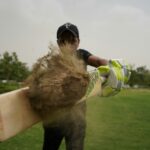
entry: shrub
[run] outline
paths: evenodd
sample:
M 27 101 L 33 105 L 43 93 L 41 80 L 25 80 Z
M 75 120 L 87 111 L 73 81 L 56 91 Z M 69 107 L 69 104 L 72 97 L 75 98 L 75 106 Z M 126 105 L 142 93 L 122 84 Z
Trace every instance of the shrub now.
M 16 82 L 11 82 L 13 83 L 10 82 L 6 82 L 8 83 L 0 83 L 0 94 L 14 90 L 18 89 L 19 87 L 20 89 L 20 84 Z

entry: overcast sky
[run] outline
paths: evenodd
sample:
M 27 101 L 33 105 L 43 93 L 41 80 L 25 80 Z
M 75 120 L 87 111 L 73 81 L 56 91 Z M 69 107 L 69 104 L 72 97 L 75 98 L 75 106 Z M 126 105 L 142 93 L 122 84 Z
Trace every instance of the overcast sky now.
M 149 0 L 0 0 L 0 55 L 6 50 L 10 52 L 16 51 L 21 61 L 26 62 L 30 66 L 41 56 L 45 55 L 48 50 L 48 46 L 50 41 L 56 44 L 56 32 L 58 27 L 66 22 L 70 22 L 77 25 L 79 29 L 80 33 L 80 41 L 81 39 L 80 47 L 88 50 L 95 55 L 105 58 L 109 59 L 114 58 L 122 58 L 126 60 L 131 64 L 136 64 L 136 66 L 141 66 L 146 65 L 149 69 L 150 67 L 150 1 Z

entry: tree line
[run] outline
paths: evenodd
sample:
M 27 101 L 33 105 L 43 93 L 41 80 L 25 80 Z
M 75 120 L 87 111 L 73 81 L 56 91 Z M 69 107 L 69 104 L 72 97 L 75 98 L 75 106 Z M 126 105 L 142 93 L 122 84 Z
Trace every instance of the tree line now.
M 131 76 L 129 81 L 129 85 L 132 87 L 136 86 L 139 87 L 145 87 L 150 88 L 150 70 L 145 67 L 147 66 L 139 66 L 141 67 L 133 68 L 131 70 Z
M 9 81 L 14 80 L 12 81 L 20 82 L 26 79 L 27 77 L 31 72 L 32 71 L 28 68 L 26 63 L 22 62 L 19 60 L 17 55 L 16 52 L 9 53 L 7 51 L 0 55 L 0 81 L 6 80 Z M 128 84 L 132 87 L 136 86 L 141 87 L 150 87 L 150 70 L 145 67 L 147 66 L 141 66 L 136 68 L 132 67 L 131 72 L 131 76 L 129 81 Z
M 13 81 L 11 80 L 15 81 L 20 82 L 24 80 L 30 73 L 30 72 L 29 68 L 28 68 L 26 63 L 24 63 L 19 60 L 17 55 L 16 52 L 14 52 L 10 53 L 6 51 L 7 52 L 5 52 L 1 55 L 0 56 L 0 80 L 2 81 L 4 80 L 9 81 Z

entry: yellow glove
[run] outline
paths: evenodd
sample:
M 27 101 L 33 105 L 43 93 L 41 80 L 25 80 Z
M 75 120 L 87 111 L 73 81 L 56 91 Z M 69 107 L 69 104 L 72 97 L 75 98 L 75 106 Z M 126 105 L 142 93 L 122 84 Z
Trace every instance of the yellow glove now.
M 110 60 L 109 63 L 109 65 L 105 66 L 101 66 L 97 68 L 100 74 L 102 81 L 103 81 L 102 86 L 102 96 L 111 96 L 116 94 L 121 90 L 125 83 L 127 83 L 130 77 L 131 72 L 130 71 L 130 66 L 126 64 L 126 63 L 121 60 Z

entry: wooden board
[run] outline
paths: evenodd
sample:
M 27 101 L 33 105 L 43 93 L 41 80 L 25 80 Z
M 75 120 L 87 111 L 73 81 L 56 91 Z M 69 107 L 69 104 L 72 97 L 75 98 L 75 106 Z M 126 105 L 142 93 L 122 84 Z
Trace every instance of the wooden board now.
M 37 114 L 33 111 L 31 107 L 28 99 L 26 95 L 28 88 L 24 88 L 17 90 L 3 94 L 0 95 L 0 141 L 3 141 L 8 139 L 14 136 L 24 130 L 39 122 L 41 120 L 40 119 Z M 93 96 L 100 94 L 101 90 L 101 81 L 98 73 L 97 72 L 93 72 L 89 75 L 91 75 L 91 80 L 86 94 L 77 104 L 86 99 Z
M 14 136 L 18 133 L 30 127 L 34 124 L 40 121 L 40 118 L 36 115 L 32 109 L 26 96 L 26 90 L 27 92 L 28 88 L 23 88 L 18 90 L 17 90 L 3 94 L 0 95 L 0 141 L 3 141 L 9 138 Z

